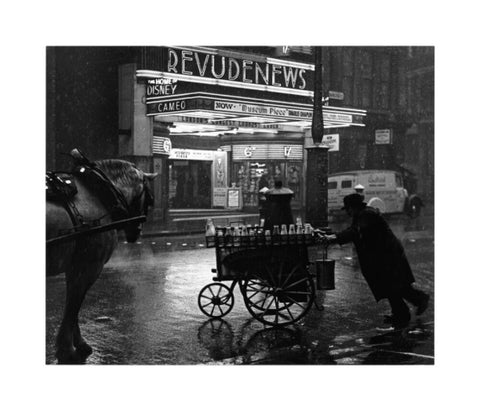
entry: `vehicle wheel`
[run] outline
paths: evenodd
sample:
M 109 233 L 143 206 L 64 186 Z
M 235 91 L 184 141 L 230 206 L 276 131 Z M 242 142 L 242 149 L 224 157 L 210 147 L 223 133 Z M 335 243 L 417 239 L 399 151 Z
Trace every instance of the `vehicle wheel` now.
M 374 197 L 375 198 L 371 198 L 368 202 L 367 205 L 373 208 L 378 210 L 381 213 L 385 213 L 386 209 L 385 203 L 380 198 Z
M 230 288 L 224 284 L 215 282 L 207 285 L 199 292 L 198 303 L 200 309 L 206 316 L 218 318 L 222 317 L 229 313 L 233 307 L 234 301 L 234 296 Z
M 278 263 L 273 265 L 264 263 L 261 274 L 249 274 L 249 278 L 241 282 L 240 287 L 247 309 L 254 318 L 265 324 L 275 326 L 283 326 L 291 324 L 302 318 L 312 306 L 315 296 L 314 283 L 305 266 L 301 264 L 286 264 Z

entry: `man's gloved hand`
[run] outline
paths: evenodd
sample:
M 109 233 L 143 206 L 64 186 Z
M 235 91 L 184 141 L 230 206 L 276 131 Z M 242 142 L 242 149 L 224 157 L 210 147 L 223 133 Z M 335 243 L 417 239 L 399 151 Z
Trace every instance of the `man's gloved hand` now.
M 336 235 L 332 234 L 334 235 L 322 235 L 320 238 L 320 243 L 324 245 L 328 245 L 334 243 L 336 240 Z

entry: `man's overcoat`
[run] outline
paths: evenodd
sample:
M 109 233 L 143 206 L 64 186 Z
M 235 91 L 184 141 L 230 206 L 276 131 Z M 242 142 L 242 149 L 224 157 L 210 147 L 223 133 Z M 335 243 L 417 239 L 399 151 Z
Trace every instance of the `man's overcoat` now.
M 343 244 L 350 242 L 354 242 L 362 272 L 376 300 L 385 298 L 415 281 L 413 274 L 401 243 L 396 237 L 382 216 L 374 208 L 366 207 L 353 218 L 351 226 L 345 230 L 336 234 L 338 243 Z

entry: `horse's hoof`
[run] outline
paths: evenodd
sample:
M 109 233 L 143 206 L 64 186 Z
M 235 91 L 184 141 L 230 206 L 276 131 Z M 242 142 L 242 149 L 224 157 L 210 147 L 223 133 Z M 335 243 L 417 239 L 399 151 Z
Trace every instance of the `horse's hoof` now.
M 85 343 L 82 343 L 76 347 L 76 352 L 81 358 L 85 359 L 93 353 L 93 349 L 92 348 L 89 344 Z
M 61 350 L 57 350 L 56 355 L 57 360 L 58 364 L 80 364 L 85 363 L 85 358 L 87 357 L 82 357 L 77 351 L 72 348 L 73 349 Z

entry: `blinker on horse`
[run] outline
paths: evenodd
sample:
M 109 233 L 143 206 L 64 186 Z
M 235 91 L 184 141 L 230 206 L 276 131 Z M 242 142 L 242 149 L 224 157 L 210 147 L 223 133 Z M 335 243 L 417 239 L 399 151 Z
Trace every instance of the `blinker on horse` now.
M 98 278 L 105 264 L 110 258 L 118 242 L 116 229 L 108 227 L 121 225 L 128 242 L 136 242 L 141 232 L 141 225 L 137 222 L 122 223 L 123 221 L 147 214 L 149 207 L 153 205 L 153 195 L 148 183 L 158 175 L 141 171 L 133 163 L 114 159 L 90 162 L 77 150 L 73 150 L 72 154 L 77 166 L 71 174 L 49 174 L 47 180 L 53 181 L 51 190 L 47 190 L 46 219 L 47 249 L 46 260 L 47 264 L 46 269 L 47 277 L 65 273 L 66 287 L 66 298 L 63 317 L 56 339 L 56 356 L 59 363 L 82 363 L 92 353 L 92 349 L 82 337 L 78 322 L 78 315 L 85 295 Z M 68 180 L 68 194 L 63 193 L 62 185 L 57 180 Z M 55 241 L 63 238 L 65 234 L 70 239 Z

